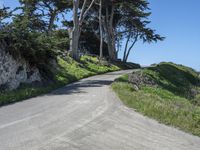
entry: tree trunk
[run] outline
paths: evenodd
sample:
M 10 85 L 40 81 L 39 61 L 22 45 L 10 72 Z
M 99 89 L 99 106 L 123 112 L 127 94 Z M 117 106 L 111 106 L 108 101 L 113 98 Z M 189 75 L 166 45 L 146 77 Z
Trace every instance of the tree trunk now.
M 112 6 L 112 9 L 110 15 L 109 13 L 108 6 L 106 9 L 106 16 L 105 18 L 104 25 L 103 25 L 106 32 L 106 34 L 105 32 L 107 40 L 108 48 L 109 56 L 111 60 L 115 60 L 117 59 L 117 55 L 115 47 L 115 36 L 113 30 L 113 24 L 114 10 L 114 6 Z
M 48 30 L 48 34 L 49 36 L 52 32 L 53 27 L 55 19 L 57 15 L 57 10 L 54 10 L 51 14 L 49 22 Z
M 79 54 L 78 50 L 79 42 L 79 32 L 77 28 L 78 27 L 75 27 L 72 32 L 72 45 L 71 43 L 72 49 L 72 56 L 75 60 L 79 60 Z
M 111 43 L 111 39 L 109 33 L 108 34 L 108 29 L 106 23 L 106 21 L 104 21 L 103 24 L 104 29 L 107 43 L 108 49 L 109 58 L 111 58 L 112 54 L 111 51 L 112 53 L 112 47 L 110 43 Z
M 104 58 L 103 57 L 103 35 L 102 22 L 102 0 L 100 0 L 99 9 L 99 22 L 100 36 L 100 59 Z
M 73 0 L 73 25 L 74 23 L 73 28 L 71 35 L 71 41 L 72 39 L 70 46 L 71 46 L 70 50 L 72 51 L 72 56 L 75 60 L 79 60 L 78 48 L 79 42 L 79 23 L 78 12 L 79 4 L 79 0 Z
M 126 57 L 129 43 L 131 35 L 130 37 L 130 34 L 127 38 L 127 40 L 125 46 L 123 57 L 123 62 L 126 62 Z
M 72 57 L 76 60 L 79 60 L 80 58 L 78 49 L 80 36 L 81 32 L 81 26 L 84 20 L 88 13 L 95 1 L 96 0 L 92 0 L 90 4 L 87 9 L 86 5 L 88 1 L 86 0 L 84 0 L 84 1 L 83 5 L 81 9 L 79 9 L 79 6 L 80 0 L 73 0 L 73 28 L 71 36 L 71 40 L 72 40 L 70 45 L 71 47 L 70 49 L 72 53 Z
M 114 3 L 111 9 L 111 14 L 109 22 L 109 30 L 112 43 L 111 47 L 112 45 L 112 52 L 111 50 L 112 54 L 112 58 L 111 56 L 112 60 L 116 60 L 117 59 L 116 46 L 116 42 L 114 30 L 113 26 L 114 12 L 115 8 Z
M 130 47 L 128 49 L 128 44 L 130 40 L 131 37 L 130 34 L 127 40 L 127 41 L 126 45 L 127 43 L 124 54 L 123 62 L 127 62 L 128 58 L 130 54 L 130 52 L 135 44 L 137 42 L 138 38 L 139 35 L 137 35 L 133 38 L 135 38 Z

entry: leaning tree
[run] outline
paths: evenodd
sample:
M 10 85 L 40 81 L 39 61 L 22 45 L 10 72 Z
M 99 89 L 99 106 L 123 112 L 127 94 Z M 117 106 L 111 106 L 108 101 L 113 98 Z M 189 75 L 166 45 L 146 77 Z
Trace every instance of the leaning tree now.
M 82 1 L 78 0 L 73 0 L 73 29 L 69 31 L 70 35 L 70 51 L 72 52 L 72 56 L 75 60 L 79 60 L 79 55 L 78 48 L 80 36 L 82 28 L 82 25 L 90 10 L 93 6 L 96 0 L 90 0 L 92 1 L 86 0 Z

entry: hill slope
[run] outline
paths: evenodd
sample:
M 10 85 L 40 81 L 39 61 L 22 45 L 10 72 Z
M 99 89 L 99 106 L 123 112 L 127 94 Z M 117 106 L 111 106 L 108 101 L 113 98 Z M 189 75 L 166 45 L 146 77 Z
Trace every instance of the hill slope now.
M 113 89 L 117 92 L 122 101 L 128 106 L 133 108 L 147 116 L 154 118 L 163 123 L 174 126 L 183 130 L 194 134 L 200 136 L 200 95 L 199 97 L 200 89 L 200 81 L 199 74 L 194 70 L 190 68 L 184 66 L 171 63 L 161 63 L 153 67 L 146 68 L 142 70 L 136 72 L 128 76 L 128 75 L 124 76 L 120 78 L 112 85 Z

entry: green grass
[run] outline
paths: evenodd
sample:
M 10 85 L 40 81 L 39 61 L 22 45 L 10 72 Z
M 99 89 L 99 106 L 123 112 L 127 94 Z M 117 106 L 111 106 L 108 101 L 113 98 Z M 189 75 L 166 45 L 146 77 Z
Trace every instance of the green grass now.
M 150 75 L 154 81 L 158 81 L 158 88 L 152 86 L 146 85 L 141 85 L 139 91 L 135 91 L 132 84 L 128 82 L 128 75 L 122 77 L 116 80 L 112 85 L 113 90 L 117 93 L 124 104 L 147 116 L 155 119 L 162 123 L 173 126 L 182 130 L 186 132 L 191 133 L 195 135 L 200 136 L 200 105 L 198 105 L 199 100 L 200 96 L 198 95 L 192 99 L 187 96 L 188 92 L 184 90 L 190 87 L 194 87 L 198 88 L 199 84 L 199 80 L 198 73 L 191 69 L 183 66 L 177 65 L 170 63 L 162 63 L 157 66 L 153 68 L 148 68 L 143 70 L 143 75 Z M 182 86 L 184 86 L 180 89 L 177 89 Z M 195 99 L 196 103 L 193 103 Z
M 56 84 L 58 83 L 50 85 L 47 87 L 35 87 L 27 86 L 21 87 L 18 89 L 11 91 L 3 93 L 0 94 L 0 106 L 6 105 L 7 104 L 16 102 L 21 101 L 25 99 L 26 99 L 37 96 L 41 94 L 43 94 L 49 92 L 54 89 L 60 87 L 60 84 Z
M 110 64 L 101 64 L 96 57 L 87 56 L 83 56 L 80 61 L 79 63 L 70 58 L 68 58 L 65 60 L 60 58 L 58 59 L 59 69 L 56 74 L 56 80 L 65 84 L 72 81 L 76 81 L 80 79 L 94 75 L 100 74 L 108 72 L 120 70 L 120 68 L 114 65 Z
M 200 84 L 200 80 L 199 75 L 196 71 L 188 67 L 171 63 L 166 63 L 164 62 L 159 64 L 154 67 L 144 69 L 143 71 L 143 75 L 148 77 L 152 80 L 153 80 L 161 87 L 174 93 L 175 94 L 180 96 L 183 97 L 191 99 L 195 97 L 192 96 L 194 96 L 191 90 L 198 90 Z
M 51 72 L 54 79 L 54 82 L 50 84 L 46 85 L 42 87 L 34 87 L 30 85 L 21 86 L 21 87 L 15 90 L 7 92 L 1 93 L 0 94 L 0 106 L 5 105 L 11 103 L 20 101 L 43 94 L 47 93 L 55 89 L 63 86 L 75 81 L 91 76 L 108 72 L 120 70 L 122 68 L 115 65 L 111 64 L 107 62 L 99 62 L 99 60 L 95 57 L 87 56 L 83 56 L 79 62 L 74 61 L 72 58 L 68 57 L 64 59 L 60 58 L 58 58 L 58 66 L 55 68 L 51 68 Z

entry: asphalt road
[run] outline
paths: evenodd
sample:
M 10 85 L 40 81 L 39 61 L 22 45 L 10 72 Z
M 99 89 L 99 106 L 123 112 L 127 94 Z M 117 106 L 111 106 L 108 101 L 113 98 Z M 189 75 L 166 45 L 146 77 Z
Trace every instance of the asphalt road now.
M 6 106 L 0 108 L 0 150 L 200 150 L 200 138 L 190 135 L 178 130 L 158 123 L 158 122 L 143 116 L 130 109 L 123 106 L 117 97 L 112 91 L 109 85 L 111 84 L 113 80 L 121 75 L 131 71 L 121 71 L 113 73 L 91 77 L 72 84 L 46 95 L 34 98 L 21 102 Z

